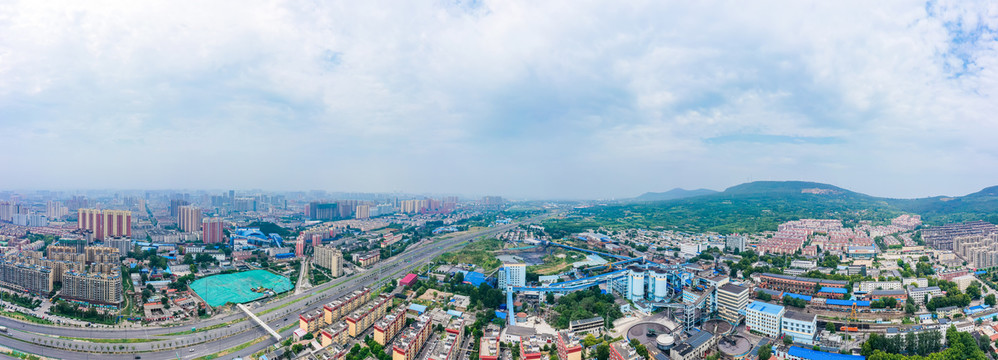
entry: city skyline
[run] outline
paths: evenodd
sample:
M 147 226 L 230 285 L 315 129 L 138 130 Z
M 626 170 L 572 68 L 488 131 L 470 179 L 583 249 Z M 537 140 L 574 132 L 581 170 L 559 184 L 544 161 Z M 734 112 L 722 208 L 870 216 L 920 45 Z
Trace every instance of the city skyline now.
M 904 198 L 968 194 L 998 183 L 998 123 L 991 118 L 995 111 L 998 15 L 988 2 L 883 4 L 853 3 L 761 3 L 745 9 L 713 3 L 647 3 L 618 7 L 602 4 L 504 2 L 305 4 L 285 3 L 141 4 L 21 3 L 6 7 L 0 31 L 9 35 L 0 44 L 0 141 L 12 149 L 0 155 L 2 189 L 208 188 L 474 194 L 534 199 L 620 199 L 679 187 L 715 189 L 755 180 L 804 180 L 831 184 L 869 195 Z

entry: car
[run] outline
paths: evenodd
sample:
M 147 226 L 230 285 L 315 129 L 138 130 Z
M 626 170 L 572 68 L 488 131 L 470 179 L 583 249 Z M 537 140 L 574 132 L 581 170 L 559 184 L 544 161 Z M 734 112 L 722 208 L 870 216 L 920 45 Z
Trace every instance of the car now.
M 195 350 L 196 349 L 192 348 L 188 351 L 190 352 L 194 352 Z
M 141 356 L 135 356 L 134 359 L 141 359 Z

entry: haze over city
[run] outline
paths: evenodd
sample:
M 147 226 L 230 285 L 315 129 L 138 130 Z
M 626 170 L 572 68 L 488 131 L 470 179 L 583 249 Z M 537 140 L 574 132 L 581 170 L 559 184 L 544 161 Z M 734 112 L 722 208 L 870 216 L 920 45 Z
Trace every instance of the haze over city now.
M 996 75 L 998 15 L 994 2 L 766 2 L 748 8 L 727 2 L 609 4 L 605 3 L 502 1 L 309 3 L 305 2 L 101 3 L 20 1 L 0 5 L 0 142 L 9 150 L 0 154 L 0 189 L 196 188 L 486 194 L 525 198 L 620 198 L 678 187 L 719 189 L 752 180 L 807 180 L 828 183 L 876 196 L 907 197 L 966 194 L 998 183 Z

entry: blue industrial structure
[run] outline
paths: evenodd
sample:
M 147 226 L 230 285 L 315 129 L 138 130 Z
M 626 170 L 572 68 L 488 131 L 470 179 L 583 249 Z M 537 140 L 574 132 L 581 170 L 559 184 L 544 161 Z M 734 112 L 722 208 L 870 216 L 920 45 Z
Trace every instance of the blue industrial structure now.
M 566 293 L 585 289 L 607 283 L 608 289 L 630 300 L 640 309 L 650 311 L 660 308 L 666 308 L 672 311 L 679 310 L 678 320 L 683 323 L 686 330 L 693 330 L 697 324 L 701 323 L 712 310 L 707 308 L 707 304 L 716 304 L 714 286 L 706 283 L 692 284 L 693 275 L 687 271 L 685 264 L 675 265 L 663 265 L 645 262 L 643 257 L 628 258 L 624 256 L 589 250 L 552 242 L 545 242 L 545 245 L 553 245 L 577 251 L 618 259 L 620 261 L 588 269 L 592 270 L 613 270 L 606 273 L 584 277 L 574 280 L 560 282 L 534 287 L 517 287 L 509 286 L 505 289 L 507 297 L 506 318 L 510 325 L 516 325 L 513 302 L 515 292 Z M 703 291 L 683 295 L 683 284 L 694 285 Z M 681 297 L 680 302 L 672 302 Z

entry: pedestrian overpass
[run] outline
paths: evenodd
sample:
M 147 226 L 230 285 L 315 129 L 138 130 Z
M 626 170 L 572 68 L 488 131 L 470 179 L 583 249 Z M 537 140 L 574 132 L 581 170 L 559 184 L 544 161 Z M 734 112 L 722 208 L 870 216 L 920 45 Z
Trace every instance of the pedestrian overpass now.
M 237 304 L 237 307 L 247 314 L 250 318 L 258 324 L 264 329 L 273 337 L 279 342 L 282 340 L 281 336 L 264 322 L 249 310 L 249 308 L 242 304 Z

